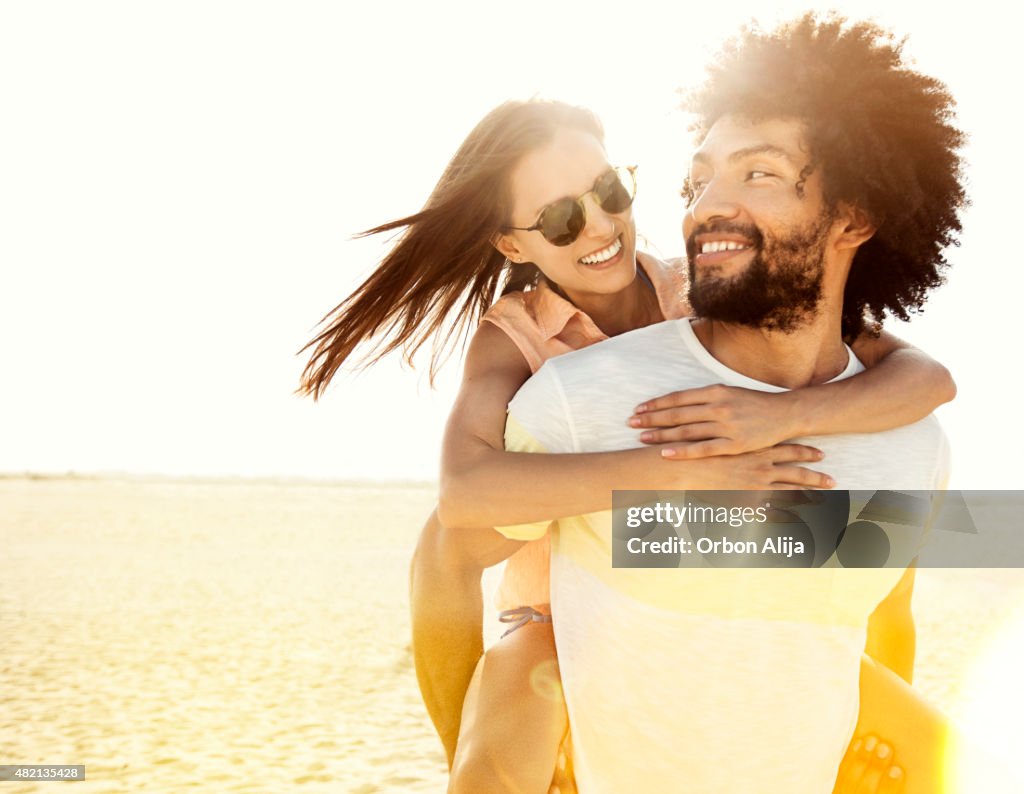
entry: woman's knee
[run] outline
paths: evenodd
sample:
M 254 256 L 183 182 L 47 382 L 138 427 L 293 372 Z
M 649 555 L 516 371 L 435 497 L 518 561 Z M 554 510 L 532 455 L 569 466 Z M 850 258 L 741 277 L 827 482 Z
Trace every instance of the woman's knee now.
M 471 747 L 465 748 L 460 745 L 449 777 L 448 794 L 479 794 L 483 792 L 506 790 L 518 791 L 520 787 L 511 780 L 510 771 L 503 768 L 503 764 L 480 742 L 471 742 Z
M 414 554 L 412 564 L 414 572 L 427 570 L 442 573 L 482 571 L 482 567 L 474 562 L 471 551 L 456 532 L 445 527 L 439 522 L 435 511 L 430 516 L 421 531 Z

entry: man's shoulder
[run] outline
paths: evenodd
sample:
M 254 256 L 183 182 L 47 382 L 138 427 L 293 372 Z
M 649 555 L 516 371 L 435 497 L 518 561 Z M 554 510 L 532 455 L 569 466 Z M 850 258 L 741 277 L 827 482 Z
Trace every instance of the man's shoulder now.
M 679 324 L 688 320 L 666 320 L 621 334 L 592 345 L 550 359 L 545 363 L 561 373 L 587 369 L 591 364 L 616 360 L 626 360 L 636 362 L 635 366 L 641 366 L 644 360 L 650 358 L 664 358 L 668 355 L 663 344 L 668 341 L 680 342 Z
M 538 393 L 547 394 L 568 389 L 573 392 L 591 386 L 605 388 L 611 375 L 617 380 L 627 378 L 630 372 L 639 372 L 659 361 L 678 359 L 678 352 L 671 343 L 680 341 L 678 323 L 686 320 L 669 320 L 622 334 L 589 346 L 548 359 L 523 385 L 513 400 L 512 405 L 522 402 L 525 398 Z
M 800 442 L 818 446 L 825 451 L 827 471 L 835 477 L 838 487 L 849 489 L 880 488 L 903 490 L 929 490 L 943 488 L 948 479 L 950 466 L 950 452 L 948 440 L 937 417 L 933 414 L 909 425 L 869 434 L 846 434 L 796 439 Z

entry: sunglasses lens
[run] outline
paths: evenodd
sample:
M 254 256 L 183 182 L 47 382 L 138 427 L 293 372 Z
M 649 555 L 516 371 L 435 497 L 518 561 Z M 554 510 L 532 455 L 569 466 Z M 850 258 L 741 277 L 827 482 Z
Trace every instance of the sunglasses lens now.
M 571 199 L 562 199 L 548 206 L 540 219 L 540 230 L 545 239 L 554 245 L 559 246 L 569 245 L 577 239 L 585 224 L 585 215 L 583 209 L 578 202 Z
M 610 171 L 601 178 L 595 187 L 595 195 L 602 208 L 609 213 L 621 213 L 630 207 L 635 196 L 635 177 L 629 168 L 621 167 Z
M 547 206 L 543 211 L 536 225 L 527 230 L 538 229 L 547 241 L 556 246 L 565 246 L 574 242 L 579 236 L 586 224 L 586 215 L 582 200 L 584 196 L 579 199 L 561 199 Z M 633 168 L 620 167 L 611 170 L 600 177 L 595 184 L 592 192 L 597 202 L 605 212 L 615 214 L 623 212 L 631 206 L 635 195 L 636 185 Z

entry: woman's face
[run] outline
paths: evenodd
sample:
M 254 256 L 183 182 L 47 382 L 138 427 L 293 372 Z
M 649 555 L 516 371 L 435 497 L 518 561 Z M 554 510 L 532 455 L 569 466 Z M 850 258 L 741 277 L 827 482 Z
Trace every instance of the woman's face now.
M 614 294 L 628 287 L 636 277 L 635 227 L 630 208 L 616 214 L 605 212 L 591 193 L 583 198 L 587 222 L 577 239 L 566 246 L 557 246 L 547 241 L 540 231 L 505 231 L 496 242 L 499 251 L 513 261 L 535 263 L 548 279 L 556 283 L 571 297 L 575 294 Z M 510 178 L 513 206 L 509 226 L 533 227 L 544 207 L 559 199 L 566 198 L 574 199 L 592 190 L 597 179 L 612 168 L 600 143 L 592 134 L 569 128 L 558 129 L 550 143 L 525 155 L 513 171 Z

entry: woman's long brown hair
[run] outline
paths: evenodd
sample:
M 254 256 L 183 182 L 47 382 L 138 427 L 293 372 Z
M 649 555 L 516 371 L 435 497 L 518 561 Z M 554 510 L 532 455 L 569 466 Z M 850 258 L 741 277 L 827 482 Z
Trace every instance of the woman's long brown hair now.
M 399 240 L 375 271 L 351 294 L 323 318 L 318 333 L 299 353 L 314 348 L 303 372 L 299 392 L 319 398 L 343 363 L 364 343 L 375 342 L 357 366 L 366 367 L 400 347 L 408 364 L 427 340 L 433 338 L 430 372 L 430 381 L 456 344 L 465 339 L 492 303 L 503 274 L 502 294 L 536 284 L 540 272 L 533 264 L 510 264 L 492 245 L 493 236 L 508 223 L 511 210 L 509 175 L 524 154 L 551 141 L 557 129 L 568 127 L 589 132 L 603 143 L 603 130 L 597 118 L 585 109 L 552 100 L 508 101 L 493 110 L 478 123 L 454 155 L 421 212 L 371 228 L 357 236 L 363 237 L 404 228 Z

